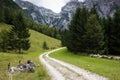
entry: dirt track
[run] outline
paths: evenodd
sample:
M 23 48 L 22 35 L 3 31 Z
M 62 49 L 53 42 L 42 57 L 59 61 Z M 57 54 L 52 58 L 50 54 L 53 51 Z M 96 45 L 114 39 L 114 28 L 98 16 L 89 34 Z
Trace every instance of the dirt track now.
M 62 48 L 58 48 L 60 49 L 51 50 L 53 51 L 46 52 L 43 54 L 39 56 L 40 61 L 42 62 L 50 76 L 51 76 L 51 80 L 108 80 L 108 78 L 103 77 L 96 74 L 90 72 L 86 70 L 80 68 L 71 64 L 63 62 L 59 60 L 49 57 L 49 53 L 50 55 L 51 53 L 61 49 L 64 49 Z

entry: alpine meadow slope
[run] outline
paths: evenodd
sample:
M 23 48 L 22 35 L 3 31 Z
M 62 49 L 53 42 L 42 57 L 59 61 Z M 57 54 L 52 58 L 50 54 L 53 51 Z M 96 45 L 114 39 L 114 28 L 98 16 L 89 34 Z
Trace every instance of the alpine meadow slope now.
M 54 49 L 60 47 L 61 45 L 61 41 L 54 38 L 50 37 L 38 32 L 31 29 L 29 31 L 30 35 L 31 35 L 29 39 L 30 39 L 31 46 L 29 50 L 27 51 L 30 52 L 40 52 L 47 51 L 43 49 L 43 44 L 45 41 L 49 49 L 47 50 L 52 49 Z M 9 30 L 11 25 L 6 24 L 4 23 L 0 23 L 0 32 L 3 30 Z
M 54 38 L 47 36 L 41 33 L 37 32 L 33 30 L 30 30 L 31 35 L 30 38 L 31 48 L 28 50 L 31 52 L 39 51 L 43 51 L 45 50 L 41 47 L 43 47 L 43 44 L 45 41 L 49 49 L 52 49 L 57 48 L 61 46 L 61 44 L 60 40 L 58 40 Z
M 52 38 L 40 33 L 33 30 L 31 30 L 29 31 L 31 35 L 30 38 L 31 47 L 28 51 L 24 52 L 27 54 L 17 54 L 13 51 L 9 52 L 11 53 L 5 52 L 0 52 L 0 80 L 8 80 L 9 78 L 9 76 L 7 72 L 8 63 L 10 62 L 11 64 L 11 66 L 17 66 L 19 62 L 20 59 L 22 63 L 26 63 L 27 60 L 31 60 L 39 67 L 35 67 L 35 73 L 28 73 L 26 72 L 15 74 L 12 75 L 12 79 L 19 80 L 49 80 L 50 78 L 48 74 L 45 70 L 43 66 L 40 62 L 38 58 L 38 55 L 42 54 L 44 52 L 49 50 L 44 50 L 42 47 L 44 41 L 46 41 L 47 46 L 51 49 L 52 48 L 56 48 L 60 47 L 61 43 L 59 40 Z M 9 30 L 11 25 L 6 24 L 4 23 L 0 23 L 0 32 L 4 30 L 10 31 Z

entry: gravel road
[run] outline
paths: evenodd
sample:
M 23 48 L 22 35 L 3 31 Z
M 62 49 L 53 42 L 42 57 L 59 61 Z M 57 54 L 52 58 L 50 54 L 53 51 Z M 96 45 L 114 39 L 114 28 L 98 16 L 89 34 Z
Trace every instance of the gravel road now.
M 102 76 L 96 74 L 83 69 L 73 65 L 59 60 L 49 57 L 49 53 L 50 54 L 61 49 L 64 49 L 62 48 L 58 48 L 60 49 L 51 50 L 53 51 L 46 52 L 43 54 L 39 56 L 39 58 L 42 63 L 47 71 L 51 78 L 51 80 L 107 80 L 109 79 Z

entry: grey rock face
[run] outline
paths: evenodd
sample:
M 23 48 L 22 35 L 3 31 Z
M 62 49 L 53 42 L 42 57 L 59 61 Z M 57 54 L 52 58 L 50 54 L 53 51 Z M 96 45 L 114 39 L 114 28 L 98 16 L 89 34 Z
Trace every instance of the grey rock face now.
M 39 7 L 31 3 L 26 1 L 16 0 L 15 2 L 23 9 L 27 12 L 30 17 L 31 15 L 31 17 L 34 21 L 38 23 L 43 24 L 50 26 L 55 26 L 52 24 L 55 24 L 56 19 L 59 19 L 60 17 L 60 15 L 53 12 L 49 9 L 43 8 L 44 7 Z
M 83 5 L 83 3 L 81 3 L 77 0 L 72 0 L 72 1 L 66 4 L 62 9 L 60 14 L 61 16 L 62 22 L 59 24 L 62 24 L 63 30 L 64 28 L 67 29 L 68 27 L 68 25 L 71 20 L 73 15 L 74 15 L 75 12 L 78 7 L 82 7 Z
M 114 6 L 115 8 L 115 3 L 113 1 L 107 0 L 95 0 L 97 1 L 93 0 L 93 4 L 96 5 L 96 8 L 98 12 L 101 17 L 112 16 L 113 16 L 113 14 L 115 9 Z
M 120 0 L 85 0 L 84 2 L 80 2 L 77 0 L 72 0 L 69 2 L 64 6 L 59 14 L 57 14 L 48 9 L 41 7 L 37 7 L 39 6 L 34 5 L 31 3 L 26 1 L 16 0 L 14 1 L 29 14 L 32 18 L 32 19 L 38 23 L 47 25 L 51 27 L 55 27 L 59 29 L 67 29 L 70 21 L 71 21 L 72 17 L 73 16 L 75 12 L 78 7 L 83 8 L 81 7 L 85 6 L 90 10 L 93 6 L 94 4 L 96 8 L 98 13 L 101 17 L 105 17 L 109 15 L 109 16 L 113 16 L 113 15 L 115 11 L 115 5 L 116 5 L 120 6 Z

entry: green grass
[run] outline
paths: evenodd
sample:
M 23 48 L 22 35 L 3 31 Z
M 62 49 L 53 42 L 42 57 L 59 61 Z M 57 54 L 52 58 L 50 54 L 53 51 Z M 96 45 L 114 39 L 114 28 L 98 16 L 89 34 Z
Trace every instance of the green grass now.
M 0 23 L 0 32 L 3 30 L 9 30 L 9 29 L 11 25 L 6 24 L 4 23 Z
M 27 51 L 30 52 L 36 52 L 40 51 L 43 52 L 44 51 L 42 47 L 43 46 L 43 42 L 46 41 L 47 45 L 49 48 L 49 49 L 56 48 L 60 47 L 61 45 L 61 44 L 60 40 L 59 40 L 52 38 L 40 33 L 33 30 L 30 30 L 30 34 L 31 34 L 30 38 L 31 48 Z
M 55 52 L 51 54 L 50 55 L 50 56 L 66 62 L 73 64 L 77 66 L 85 69 L 98 74 L 109 78 L 112 80 L 120 80 L 120 75 L 119 77 L 120 73 L 120 61 L 110 60 L 97 58 L 93 58 L 86 56 L 76 55 L 70 52 L 66 49 L 62 49 L 62 50 Z
M 47 50 L 44 50 L 42 47 L 44 41 L 46 41 L 47 44 L 50 49 L 49 50 L 51 49 L 52 48 L 56 48 L 60 47 L 61 44 L 59 40 L 52 38 L 40 33 L 33 30 L 30 30 L 30 34 L 31 34 L 30 38 L 31 48 L 26 52 L 25 53 L 27 54 L 16 54 L 15 52 L 7 53 L 0 52 L 0 80 L 9 80 L 7 74 L 6 76 L 7 66 L 10 61 L 12 64 L 12 66 L 16 66 L 18 65 L 18 61 L 21 60 L 22 60 L 22 63 L 24 63 L 28 60 L 31 60 L 37 64 L 41 65 L 39 67 L 35 67 L 35 73 L 28 73 L 26 72 L 14 75 L 13 78 L 13 80 L 50 80 L 50 78 L 46 71 L 45 70 L 43 66 L 40 62 L 38 58 L 38 56 L 42 53 L 46 51 L 49 51 Z M 3 30 L 9 30 L 10 27 L 11 26 L 3 23 L 0 23 L 0 33 Z
M 39 67 L 35 67 L 35 73 L 30 73 L 24 72 L 14 75 L 13 76 L 13 80 L 48 80 L 51 78 L 49 76 L 40 62 L 39 63 L 38 56 L 34 56 L 33 58 L 33 56 L 29 56 L 22 54 L 18 54 L 4 53 L 0 53 L 0 80 L 10 80 L 7 78 L 9 78 L 7 74 L 6 75 L 7 70 L 7 66 L 10 61 L 12 65 L 13 66 L 17 66 L 18 64 L 19 59 L 20 61 L 21 59 L 22 63 L 26 63 L 27 60 L 33 60 L 31 61 L 35 62 L 35 64 L 39 65 Z

